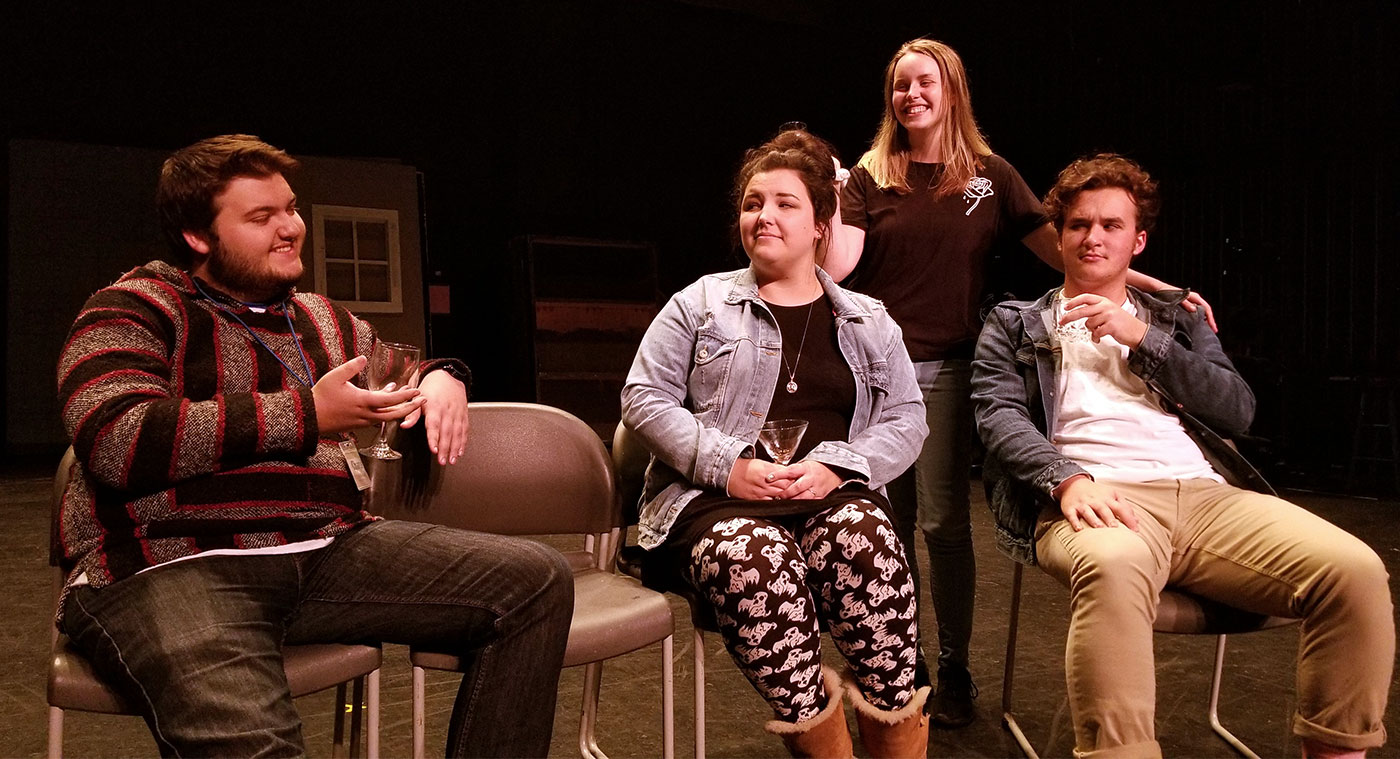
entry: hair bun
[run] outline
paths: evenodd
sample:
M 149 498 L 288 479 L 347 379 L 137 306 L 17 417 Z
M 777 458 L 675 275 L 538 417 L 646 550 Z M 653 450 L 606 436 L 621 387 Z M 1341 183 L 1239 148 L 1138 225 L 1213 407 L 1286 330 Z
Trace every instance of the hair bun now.
M 789 128 L 782 131 L 758 150 L 765 152 L 796 152 L 818 164 L 829 167 L 830 181 L 836 181 L 833 158 L 835 151 L 832 145 L 825 140 L 803 129 Z

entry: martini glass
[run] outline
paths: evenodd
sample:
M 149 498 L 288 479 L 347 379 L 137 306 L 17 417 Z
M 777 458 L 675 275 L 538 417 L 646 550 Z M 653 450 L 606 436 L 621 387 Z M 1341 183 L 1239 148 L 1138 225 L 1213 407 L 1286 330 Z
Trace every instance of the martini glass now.
M 369 363 L 369 382 L 371 390 L 389 390 L 398 389 L 411 384 L 418 369 L 419 357 L 419 348 L 408 344 L 379 341 L 374 346 Z M 383 422 L 374 445 L 360 452 L 369 457 L 382 460 L 398 460 L 402 455 L 388 446 L 387 439 L 390 422 Z
M 765 421 L 759 433 L 759 440 L 774 462 L 780 465 L 787 465 L 791 460 L 808 426 L 808 421 L 797 419 L 782 419 Z

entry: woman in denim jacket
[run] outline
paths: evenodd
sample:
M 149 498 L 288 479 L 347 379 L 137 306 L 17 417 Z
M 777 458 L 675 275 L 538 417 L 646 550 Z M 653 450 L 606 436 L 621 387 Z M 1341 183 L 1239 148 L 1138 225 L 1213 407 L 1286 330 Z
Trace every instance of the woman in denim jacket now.
M 841 705 L 845 678 L 866 746 L 873 756 L 923 756 L 928 730 L 922 706 L 928 690 L 913 688 L 917 618 L 914 588 L 900 542 L 889 520 L 882 486 L 909 466 L 927 432 L 922 402 L 899 328 L 878 301 L 843 290 L 817 267 L 818 251 L 828 237 L 836 202 L 836 173 L 829 145 L 804 131 L 790 129 L 747 155 L 737 182 L 740 239 L 752 265 L 747 269 L 704 277 L 670 299 L 643 339 L 622 394 L 623 421 L 652 452 L 641 513 L 640 542 L 653 560 L 669 567 L 703 599 L 709 600 L 731 656 L 776 713 L 767 726 L 798 756 L 851 756 L 852 747 Z M 788 467 L 776 464 L 755 444 L 765 419 L 800 418 L 809 426 Z M 844 675 L 820 668 L 820 625 L 827 627 L 851 670 Z

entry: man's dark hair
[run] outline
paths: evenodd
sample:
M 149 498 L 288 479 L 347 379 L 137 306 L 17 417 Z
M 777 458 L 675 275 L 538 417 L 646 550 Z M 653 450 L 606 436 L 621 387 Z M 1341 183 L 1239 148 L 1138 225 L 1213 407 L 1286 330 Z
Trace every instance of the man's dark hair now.
M 156 204 L 161 227 L 177 263 L 188 268 L 194 260 L 194 253 L 182 236 L 186 230 L 210 230 L 216 214 L 214 200 L 234 178 L 241 176 L 263 177 L 293 172 L 300 164 L 291 156 L 251 135 L 233 134 L 205 139 L 175 152 L 162 165 L 156 195 Z
M 1067 211 L 1082 191 L 1115 186 L 1126 191 L 1136 206 L 1136 229 L 1151 233 L 1160 210 L 1160 198 L 1156 183 L 1136 161 L 1117 154 L 1103 153 L 1076 160 L 1060 172 L 1056 182 L 1044 199 L 1045 212 L 1057 231 L 1062 230 Z

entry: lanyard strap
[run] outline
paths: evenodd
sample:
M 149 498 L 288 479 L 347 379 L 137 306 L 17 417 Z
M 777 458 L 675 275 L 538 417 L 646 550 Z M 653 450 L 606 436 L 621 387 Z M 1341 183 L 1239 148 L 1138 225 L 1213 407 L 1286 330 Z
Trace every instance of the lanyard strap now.
M 313 373 L 290 316 L 290 303 L 284 300 L 282 304 L 284 316 L 290 333 L 306 373 L 305 379 L 274 350 L 256 334 L 246 322 L 235 312 L 215 299 L 203 288 L 198 279 L 191 277 L 196 289 L 218 309 L 230 316 L 240 324 L 254 341 L 267 351 L 299 382 L 308 387 L 313 387 Z

